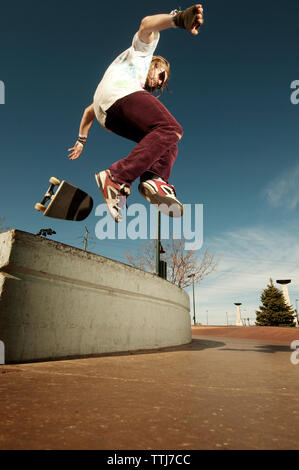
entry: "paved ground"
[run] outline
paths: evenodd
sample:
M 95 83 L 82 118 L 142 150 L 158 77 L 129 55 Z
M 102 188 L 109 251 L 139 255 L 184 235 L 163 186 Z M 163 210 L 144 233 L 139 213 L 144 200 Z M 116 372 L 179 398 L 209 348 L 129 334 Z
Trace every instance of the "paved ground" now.
M 193 342 L 189 345 L 156 352 L 107 356 L 75 360 L 0 366 L 0 449 L 145 449 L 161 450 L 220 449 L 299 449 L 299 366 L 291 363 L 290 340 L 296 339 L 276 330 L 276 337 L 268 329 L 263 338 L 246 338 L 246 335 L 262 335 L 254 327 L 238 328 L 238 337 L 235 328 L 200 328 L 193 329 Z M 298 334 L 298 330 L 287 333 Z
M 254 339 L 260 339 L 268 341 L 272 341 L 275 340 L 283 342 L 288 343 L 288 344 L 294 340 L 299 340 L 299 328 L 289 328 L 267 327 L 237 327 L 231 326 L 227 327 L 215 326 L 192 326 L 192 334 L 195 335 L 220 336 L 241 338 Z

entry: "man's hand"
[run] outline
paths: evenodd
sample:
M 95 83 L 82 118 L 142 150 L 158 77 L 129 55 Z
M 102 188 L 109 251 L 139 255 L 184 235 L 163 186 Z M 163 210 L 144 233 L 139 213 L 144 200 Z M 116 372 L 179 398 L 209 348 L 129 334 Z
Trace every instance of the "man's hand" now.
M 196 19 L 190 31 L 192 35 L 198 35 L 200 27 L 201 26 L 202 26 L 204 22 L 203 13 L 203 8 L 201 4 L 197 4 L 196 6 L 195 4 L 196 10 Z
M 78 158 L 81 154 L 84 147 L 80 142 L 76 141 L 76 142 L 73 148 L 68 149 L 68 152 L 72 152 L 68 155 L 69 160 L 74 160 Z
M 175 24 L 178 28 L 187 29 L 191 34 L 196 35 L 200 32 L 198 30 L 204 22 L 203 17 L 203 8 L 201 4 L 197 4 L 183 11 L 178 12 L 174 17 L 173 20 Z
M 68 152 L 72 152 L 68 156 L 69 160 L 74 160 L 78 158 L 81 154 L 87 139 L 88 133 L 91 126 L 95 118 L 95 115 L 93 103 L 87 107 L 84 111 L 82 117 L 79 130 L 79 135 L 74 147 L 68 149 Z

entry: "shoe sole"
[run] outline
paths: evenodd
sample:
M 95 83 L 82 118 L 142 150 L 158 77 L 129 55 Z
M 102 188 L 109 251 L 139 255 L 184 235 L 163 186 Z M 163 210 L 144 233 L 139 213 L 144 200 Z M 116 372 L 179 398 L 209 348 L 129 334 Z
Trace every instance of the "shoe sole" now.
M 183 206 L 181 203 L 166 195 L 164 196 L 160 195 L 150 183 L 144 182 L 140 183 L 138 189 L 141 195 L 150 203 L 158 206 L 160 211 L 161 212 L 171 217 L 181 217 L 183 214 Z M 172 207 L 172 211 L 168 210 Z
M 102 194 L 104 200 L 106 204 L 108 210 L 113 219 L 118 223 L 119 222 L 122 220 L 122 217 L 120 213 L 117 219 L 110 209 L 109 205 L 107 202 L 107 200 L 104 194 L 104 190 L 105 180 L 107 176 L 105 171 L 101 171 L 103 172 L 95 173 L 95 177 L 96 183 Z
M 95 177 L 96 183 L 98 187 L 101 191 L 103 198 L 107 204 L 107 202 L 106 199 L 104 195 L 104 183 L 106 183 L 102 181 L 102 174 L 104 173 L 105 175 L 105 172 L 99 172 L 100 173 L 95 173 Z

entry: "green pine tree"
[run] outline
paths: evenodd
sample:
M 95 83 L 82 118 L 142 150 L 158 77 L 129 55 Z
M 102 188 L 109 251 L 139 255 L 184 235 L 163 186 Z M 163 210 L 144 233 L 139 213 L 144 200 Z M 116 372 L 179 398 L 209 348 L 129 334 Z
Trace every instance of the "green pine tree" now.
M 266 326 L 295 327 L 294 311 L 285 301 L 282 291 L 277 288 L 273 285 L 273 281 L 270 277 L 270 282 L 264 290 L 261 296 L 261 301 L 263 305 L 261 305 L 259 310 L 256 313 L 256 326 Z

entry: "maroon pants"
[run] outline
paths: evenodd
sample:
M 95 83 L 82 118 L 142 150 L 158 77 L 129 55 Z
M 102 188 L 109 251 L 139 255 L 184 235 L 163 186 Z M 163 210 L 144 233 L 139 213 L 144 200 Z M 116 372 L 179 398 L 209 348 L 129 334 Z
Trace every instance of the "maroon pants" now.
M 176 158 L 178 149 L 177 144 L 179 138 L 177 133 L 182 136 L 183 132 L 182 128 L 166 108 L 159 100 L 146 91 L 138 91 L 118 100 L 107 110 L 106 127 L 113 132 L 128 139 L 132 140 L 139 143 L 128 156 L 112 164 L 110 168 L 111 175 L 116 182 L 131 184 L 136 178 L 140 177 L 141 181 L 151 178 L 153 174 L 158 176 L 167 182 L 170 175 L 172 166 Z

